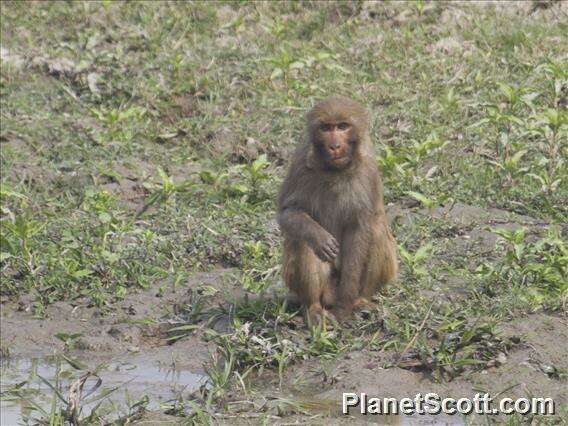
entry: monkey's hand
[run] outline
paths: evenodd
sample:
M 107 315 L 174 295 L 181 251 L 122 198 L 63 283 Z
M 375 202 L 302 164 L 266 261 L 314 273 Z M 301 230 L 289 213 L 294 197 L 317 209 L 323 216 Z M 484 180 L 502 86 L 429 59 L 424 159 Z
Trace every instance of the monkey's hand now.
M 339 245 L 336 239 L 328 232 L 322 229 L 321 231 L 311 243 L 312 248 L 318 257 L 323 261 L 332 263 L 339 253 Z

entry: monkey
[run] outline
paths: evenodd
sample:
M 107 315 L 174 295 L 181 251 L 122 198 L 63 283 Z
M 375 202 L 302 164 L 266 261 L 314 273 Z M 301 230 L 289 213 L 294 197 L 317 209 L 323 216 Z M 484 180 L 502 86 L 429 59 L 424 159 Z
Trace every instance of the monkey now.
M 325 317 L 341 319 L 348 318 L 356 311 L 374 306 L 371 299 L 374 294 L 395 278 L 398 268 L 395 240 L 390 230 L 384 207 L 381 176 L 373 154 L 373 148 L 369 133 L 368 113 L 361 104 L 347 97 L 331 97 L 316 104 L 306 115 L 307 128 L 305 141 L 300 143 L 292 157 L 291 165 L 279 191 L 277 221 L 284 238 L 282 275 L 291 295 L 304 305 L 308 325 L 319 325 Z

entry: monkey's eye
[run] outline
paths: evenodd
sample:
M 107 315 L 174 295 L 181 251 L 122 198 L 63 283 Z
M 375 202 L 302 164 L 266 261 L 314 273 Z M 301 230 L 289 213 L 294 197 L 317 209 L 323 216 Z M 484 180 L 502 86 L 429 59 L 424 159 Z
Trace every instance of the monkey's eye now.
M 327 123 L 322 123 L 320 126 L 320 130 L 326 132 L 332 131 L 333 129 L 333 124 Z
M 349 129 L 351 127 L 349 123 L 345 122 L 342 122 L 337 125 L 338 129 L 343 131 Z

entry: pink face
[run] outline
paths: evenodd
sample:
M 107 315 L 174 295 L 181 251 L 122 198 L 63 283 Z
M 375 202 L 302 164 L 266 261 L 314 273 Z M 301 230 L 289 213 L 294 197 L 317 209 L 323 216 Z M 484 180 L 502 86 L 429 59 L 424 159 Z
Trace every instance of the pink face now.
M 356 142 L 356 135 L 354 135 L 353 127 L 348 121 L 339 121 L 337 122 L 326 122 L 319 125 L 314 143 L 322 159 L 330 168 L 341 169 L 349 165 L 352 159 L 354 146 Z

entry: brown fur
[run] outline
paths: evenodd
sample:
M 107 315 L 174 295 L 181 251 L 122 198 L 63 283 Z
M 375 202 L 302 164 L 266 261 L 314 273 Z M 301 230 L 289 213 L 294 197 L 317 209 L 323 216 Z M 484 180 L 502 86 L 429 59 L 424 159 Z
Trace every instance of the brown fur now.
M 288 287 L 306 307 L 309 323 L 319 322 L 329 308 L 342 317 L 370 305 L 370 299 L 381 287 L 394 279 L 397 272 L 396 244 L 389 229 L 384 209 L 380 176 L 373 154 L 372 145 L 369 137 L 367 111 L 352 99 L 333 97 L 319 103 L 307 114 L 308 137 L 306 143 L 300 145 L 294 155 L 290 169 L 279 194 L 278 221 L 284 236 L 284 253 L 283 276 Z M 338 151 L 346 155 L 338 164 L 333 157 Z

